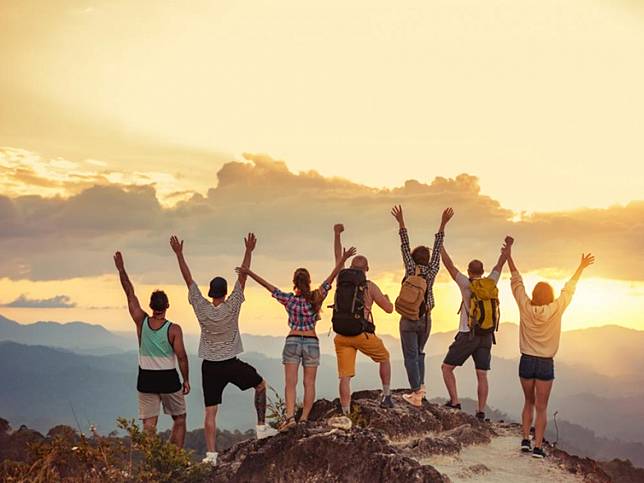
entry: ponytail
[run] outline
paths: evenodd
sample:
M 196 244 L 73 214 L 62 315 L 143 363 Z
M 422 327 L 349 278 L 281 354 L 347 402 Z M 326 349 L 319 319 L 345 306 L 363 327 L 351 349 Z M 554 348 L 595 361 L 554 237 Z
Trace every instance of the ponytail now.
M 314 313 L 319 313 L 321 309 L 323 301 L 322 294 L 318 289 L 311 291 L 311 279 L 308 270 L 304 268 L 298 268 L 295 272 L 293 278 L 293 283 L 294 287 L 299 293 L 312 307 Z

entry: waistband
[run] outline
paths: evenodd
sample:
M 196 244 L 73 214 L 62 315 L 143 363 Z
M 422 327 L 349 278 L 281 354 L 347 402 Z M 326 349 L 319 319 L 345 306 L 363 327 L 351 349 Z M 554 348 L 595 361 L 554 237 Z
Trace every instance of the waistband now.
M 528 357 L 537 359 L 545 361 L 552 361 L 555 359 L 552 357 L 544 357 L 521 353 L 522 357 Z
M 287 339 L 291 338 L 300 339 L 312 339 L 319 340 L 317 336 L 305 335 L 290 335 L 285 338 Z

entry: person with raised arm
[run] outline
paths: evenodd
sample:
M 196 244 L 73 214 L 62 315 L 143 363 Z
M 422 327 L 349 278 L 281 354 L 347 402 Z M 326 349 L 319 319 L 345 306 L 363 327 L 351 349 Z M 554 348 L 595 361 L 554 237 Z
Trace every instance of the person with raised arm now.
M 209 300 L 203 296 L 197 284 L 193 279 L 183 253 L 184 242 L 173 235 L 170 240 L 171 247 L 176 255 L 181 273 L 189 291 L 188 299 L 198 320 L 201 330 L 198 356 L 202 359 L 202 384 L 205 408 L 205 419 L 204 426 L 207 452 L 203 462 L 214 466 L 217 462 L 216 441 L 216 416 L 225 388 L 230 382 L 243 391 L 254 388 L 255 392 L 254 400 L 257 418 L 256 435 L 258 440 L 278 433 L 265 423 L 266 409 L 266 382 L 259 374 L 255 368 L 237 358 L 243 349 L 239 325 L 240 310 L 244 299 L 244 290 L 247 277 L 244 273 L 239 274 L 232 292 L 228 296 L 228 286 L 225 278 L 218 276 L 211 280 L 208 293 Z M 245 250 L 242 267 L 250 267 L 252 254 L 257 242 L 254 233 L 249 233 L 244 240 Z
M 367 279 L 366 275 L 369 270 L 369 260 L 363 255 L 357 255 L 352 260 L 349 268 L 341 270 L 338 277 L 333 309 L 332 323 L 335 334 L 334 340 L 339 380 L 339 396 L 342 415 L 333 419 L 333 424 L 339 427 L 351 427 L 352 423 L 349 417 L 351 410 L 351 379 L 355 376 L 357 352 L 361 352 L 379 365 L 379 374 L 382 385 L 381 407 L 389 409 L 395 407 L 390 391 L 391 374 L 390 354 L 382 339 L 375 334 L 376 327 L 374 321 L 372 311 L 374 303 L 387 313 L 392 313 L 394 308 L 388 296 L 372 281 Z M 336 261 L 344 266 L 341 249 L 342 245 L 341 238 L 345 226 L 337 223 L 334 227 L 334 252 Z
M 444 381 L 450 397 L 445 406 L 452 409 L 462 409 L 458 396 L 456 378 L 454 372 L 455 368 L 463 365 L 468 358 L 473 357 L 477 379 L 477 390 L 478 406 L 476 417 L 481 421 L 485 420 L 485 409 L 489 390 L 487 374 L 491 367 L 491 349 L 495 340 L 494 331 L 498 329 L 499 321 L 499 304 L 497 286 L 506 258 L 502 251 L 497 262 L 488 276 L 484 277 L 484 267 L 482 261 L 475 259 L 469 262 L 466 276 L 458 270 L 444 246 L 440 252 L 443 264 L 461 291 L 462 301 L 459 311 L 460 317 L 459 328 L 454 340 L 450 347 L 441 367 Z M 508 236 L 505 240 L 505 246 L 512 245 L 513 239 Z
M 296 424 L 295 414 L 296 390 L 300 363 L 303 368 L 304 399 L 300 422 L 306 422 L 315 400 L 315 389 L 317 370 L 320 363 L 320 349 L 315 327 L 320 318 L 321 307 L 338 273 L 346 261 L 356 253 L 356 249 L 352 247 L 343 251 L 332 272 L 316 290 L 311 290 L 311 275 L 305 267 L 296 269 L 293 276 L 293 284 L 294 292 L 284 292 L 262 278 L 247 267 L 242 266 L 237 269 L 239 274 L 247 275 L 269 291 L 276 300 L 284 306 L 288 315 L 288 325 L 290 329 L 283 349 L 282 362 L 284 366 L 286 418 L 279 431 L 286 431 Z
M 126 271 L 122 254 L 117 251 L 113 258 L 119 274 L 121 284 L 127 298 L 129 312 L 136 326 L 139 349 L 139 363 L 137 383 L 139 417 L 143 423 L 144 431 L 155 434 L 161 405 L 165 414 L 172 416 L 173 422 L 170 441 L 179 447 L 183 447 L 186 433 L 186 411 L 185 396 L 190 392 L 189 367 L 181 327 L 166 318 L 166 312 L 169 307 L 169 300 L 164 291 L 156 290 L 151 294 L 149 306 L 152 311 L 151 316 L 142 309 Z M 177 362 L 184 382 L 181 382 L 176 368 Z
M 511 288 L 519 309 L 520 317 L 520 336 L 519 340 L 521 356 L 519 367 L 519 376 L 524 395 L 524 406 L 522 414 L 522 433 L 521 451 L 531 452 L 534 458 L 545 458 L 545 453 L 542 447 L 547 421 L 547 407 L 554 379 L 554 359 L 559 347 L 562 317 L 564 312 L 572 300 L 577 283 L 585 268 L 593 264 L 596 259 L 590 254 L 582 254 L 580 263 L 576 271 L 563 288 L 558 298 L 555 299 L 553 287 L 546 282 L 538 282 L 532 292 L 532 297 L 528 296 L 521 276 L 512 257 L 512 245 L 504 247 L 504 254 L 507 258 L 511 274 Z M 529 438 L 533 419 L 535 419 L 534 449 Z
M 424 347 L 428 340 L 431 330 L 431 312 L 435 305 L 433 290 L 434 282 L 440 268 L 440 255 L 443 244 L 445 227 L 454 214 L 453 209 L 448 208 L 443 211 L 438 231 L 435 235 L 434 243 L 431 253 L 429 247 L 421 245 L 411 250 L 408 233 L 405 224 L 402 206 L 398 205 L 392 208 L 391 213 L 398 222 L 402 256 L 405 270 L 405 277 L 400 295 L 396 301 L 396 310 L 401 316 L 399 329 L 405 368 L 412 393 L 402 395 L 404 400 L 415 406 L 421 406 L 426 394 L 425 383 L 425 356 Z

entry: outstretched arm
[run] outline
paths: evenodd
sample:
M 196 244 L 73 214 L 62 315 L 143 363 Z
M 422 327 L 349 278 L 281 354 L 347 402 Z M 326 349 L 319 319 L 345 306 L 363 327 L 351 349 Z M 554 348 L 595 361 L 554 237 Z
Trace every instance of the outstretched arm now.
M 459 271 L 454 264 L 452 260 L 448 254 L 444 246 L 441 249 L 441 257 L 443 264 L 448 271 L 451 276 L 455 281 Z
M 514 297 L 519 307 L 527 307 L 531 304 L 530 299 L 527 294 L 525 288 L 522 278 L 516 266 L 512 256 L 512 243 L 508 243 L 506 242 L 502 248 L 502 253 L 507 260 L 511 273 L 511 289 Z
M 344 230 L 344 224 L 335 224 L 334 227 L 334 254 L 336 265 L 342 257 L 343 251 L 342 249 L 341 234 Z
M 245 252 L 241 267 L 250 268 L 252 255 L 253 250 L 255 249 L 257 240 L 254 233 L 248 233 L 247 237 L 244 239 L 245 247 Z M 243 291 L 247 278 L 247 274 L 241 273 L 238 274 L 238 280 Z
M 405 226 L 403 210 L 400 204 L 392 208 L 391 213 L 398 223 L 399 229 L 399 234 L 401 242 L 401 252 L 405 269 L 408 275 L 414 274 L 416 265 L 411 256 L 410 244 L 407 230 Z
M 571 281 L 576 283 L 579 279 L 583 273 L 584 269 L 593 264 L 594 264 L 595 258 L 592 254 L 588 253 L 589 254 L 582 254 L 581 261 L 576 271 L 573 275 L 570 280 Z
M 183 382 L 183 394 L 186 395 L 190 392 L 189 373 L 189 366 L 188 359 L 184 344 L 182 330 L 180 326 L 176 324 L 172 324 L 170 328 L 170 334 L 172 341 L 172 346 L 176 355 Z
M 495 272 L 501 273 L 506 262 L 507 258 L 504 252 L 504 250 L 502 247 L 501 252 L 499 258 L 496 265 L 494 266 L 492 271 L 497 271 Z M 504 247 L 509 246 L 511 247 L 514 241 L 514 239 L 507 235 L 504 241 Z
M 339 260 L 337 260 L 336 265 L 334 269 L 331 274 L 327 278 L 324 283 L 329 285 L 332 284 L 338 274 L 345 264 L 348 259 L 356 254 L 356 248 L 351 246 L 348 250 L 344 249 Z
M 452 208 L 448 208 L 443 211 L 438 231 L 435 236 L 435 239 L 429 263 L 429 267 L 431 276 L 432 283 L 440 268 L 440 257 L 444 239 L 444 231 L 447 224 L 454 215 L 454 211 Z
M 275 286 L 271 284 L 256 274 L 248 268 L 244 267 L 236 267 L 236 271 L 240 276 L 243 274 L 248 276 L 272 293 L 276 290 L 279 290 Z
M 123 258 L 121 252 L 117 251 L 114 256 L 115 265 L 119 273 L 120 281 L 127 298 L 128 304 L 128 309 L 132 318 L 137 325 L 140 326 L 145 318 L 146 314 L 141 307 L 138 299 L 135 294 L 134 288 L 125 270 Z
M 178 237 L 176 235 L 172 235 L 170 239 L 170 244 L 172 249 L 175 253 L 178 261 L 181 273 L 187 286 L 189 287 L 192 285 L 193 281 L 189 268 L 183 254 L 183 240 L 179 241 Z

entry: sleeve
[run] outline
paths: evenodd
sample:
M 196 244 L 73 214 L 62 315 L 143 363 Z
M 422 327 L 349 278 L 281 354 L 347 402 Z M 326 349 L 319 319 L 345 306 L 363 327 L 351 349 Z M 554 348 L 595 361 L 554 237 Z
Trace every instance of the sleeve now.
M 466 288 L 470 286 L 470 281 L 465 275 L 460 272 L 457 272 L 457 274 L 455 278 L 455 280 L 457 284 L 460 288 Z
M 410 244 L 407 229 L 402 227 L 399 232 L 400 237 L 401 241 L 401 250 L 404 264 L 407 275 L 415 274 L 415 264 L 411 256 Z
M 383 294 L 379 287 L 373 282 L 369 281 L 369 291 L 373 301 L 382 309 L 386 312 L 390 314 L 393 310 L 393 304 Z
M 496 270 L 493 270 L 488 276 L 487 278 L 494 280 L 497 284 L 499 280 L 501 275 L 501 272 Z
M 204 298 L 196 282 L 193 280 L 189 288 L 188 300 L 191 305 L 195 307 L 204 303 L 209 304 L 208 300 Z
M 576 281 L 570 279 L 564 286 L 558 299 L 557 300 L 561 311 L 565 310 L 571 302 L 576 289 Z
M 440 268 L 440 253 L 443 245 L 444 237 L 445 236 L 444 232 L 440 232 L 435 234 L 435 238 L 431 256 L 429 264 L 428 284 L 429 286 L 433 285 L 434 280 Z
M 522 278 L 519 272 L 512 272 L 511 279 L 511 287 L 513 295 L 516 301 L 520 308 L 526 306 L 531 302 L 526 292 Z
M 240 309 L 242 304 L 245 300 L 244 292 L 239 281 L 238 280 L 235 284 L 234 288 L 227 300 L 230 304 L 233 309 L 237 311 Z
M 286 305 L 291 298 L 292 298 L 293 294 L 284 292 L 278 289 L 275 289 L 272 293 L 273 298 L 274 298 L 279 302 L 284 305 Z

